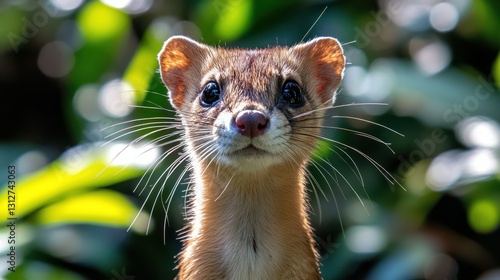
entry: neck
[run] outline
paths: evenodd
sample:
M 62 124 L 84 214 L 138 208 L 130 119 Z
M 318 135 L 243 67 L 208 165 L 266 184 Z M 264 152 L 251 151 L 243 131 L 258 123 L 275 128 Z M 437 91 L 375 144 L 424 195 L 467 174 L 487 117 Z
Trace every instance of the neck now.
M 314 249 L 311 231 L 307 218 L 307 211 L 304 182 L 304 166 L 290 167 L 290 165 L 283 164 L 258 173 L 248 173 L 230 168 L 226 169 L 215 166 L 199 166 L 194 168 L 196 176 L 194 206 L 190 232 L 186 243 L 186 247 L 182 254 L 180 278 L 203 279 L 320 279 L 317 267 L 317 257 Z

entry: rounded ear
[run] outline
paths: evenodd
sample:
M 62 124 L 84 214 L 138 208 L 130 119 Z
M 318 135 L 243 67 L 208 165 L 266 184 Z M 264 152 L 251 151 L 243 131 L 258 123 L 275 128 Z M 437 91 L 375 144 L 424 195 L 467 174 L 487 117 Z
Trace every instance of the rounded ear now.
M 339 86 L 342 79 L 345 67 L 345 57 L 341 45 L 336 39 L 329 37 L 318 37 L 308 42 L 294 46 L 290 50 L 295 53 L 299 57 L 301 62 L 306 66 L 305 73 L 311 73 L 315 83 L 315 89 L 321 98 L 322 102 L 326 102 L 329 100 L 334 100 L 335 92 Z
M 209 54 L 209 47 L 184 36 L 173 36 L 164 43 L 163 47 L 158 56 L 161 77 L 169 92 L 170 100 L 175 109 L 180 109 L 185 102 L 187 94 L 196 88 L 196 82 L 200 81 L 201 77 L 201 69 L 205 61 Z

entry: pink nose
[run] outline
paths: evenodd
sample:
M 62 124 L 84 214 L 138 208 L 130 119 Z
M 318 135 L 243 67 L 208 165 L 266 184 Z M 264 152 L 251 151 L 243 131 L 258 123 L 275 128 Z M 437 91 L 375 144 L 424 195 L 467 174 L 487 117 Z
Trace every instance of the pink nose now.
M 246 110 L 240 112 L 235 119 L 235 123 L 239 133 L 247 137 L 256 137 L 260 135 L 264 134 L 265 130 L 267 127 L 268 121 L 265 115 L 259 111 L 253 110 Z

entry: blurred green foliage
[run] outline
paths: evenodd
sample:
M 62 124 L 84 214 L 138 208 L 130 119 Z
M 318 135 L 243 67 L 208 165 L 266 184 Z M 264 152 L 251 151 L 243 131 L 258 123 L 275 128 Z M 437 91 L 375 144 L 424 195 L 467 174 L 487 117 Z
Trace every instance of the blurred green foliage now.
M 139 1 L 48 1 L 11 1 L 0 4 L 0 88 L 3 107 L 0 145 L 1 191 L 0 198 L 5 226 L 0 231 L 3 236 L 9 236 L 7 165 L 16 166 L 16 217 L 15 272 L 9 272 L 10 245 L 1 238 L 2 277 L 9 279 L 121 279 L 128 276 L 138 279 L 172 279 L 175 275 L 175 255 L 181 250 L 176 231 L 183 227 L 184 184 L 176 189 L 168 212 L 169 194 L 176 182 L 186 182 L 187 174 L 168 168 L 179 155 L 170 154 L 159 164 L 160 153 L 175 148 L 175 143 L 165 143 L 161 148 L 137 147 L 138 142 L 151 141 L 160 135 L 153 133 L 172 112 L 157 72 L 156 56 L 163 42 L 172 35 L 183 34 L 209 44 L 256 48 L 276 45 L 291 45 L 318 36 L 333 36 L 342 41 L 349 64 L 336 105 L 356 103 L 385 103 L 389 105 L 342 106 L 334 109 L 337 117 L 325 120 L 327 125 L 362 131 L 391 144 L 390 148 L 359 135 L 340 130 L 325 130 L 325 136 L 359 149 L 378 162 L 378 166 L 356 153 L 324 141 L 319 146 L 310 169 L 322 191 L 311 188 L 312 223 L 316 229 L 318 248 L 322 256 L 322 272 L 325 279 L 499 279 L 500 260 L 500 99 L 497 86 L 500 81 L 500 39 L 498 35 L 500 6 L 496 0 L 456 1 L 283 1 L 243 0 Z M 385 178 L 379 167 L 387 169 L 401 185 Z M 306 33 L 327 5 L 327 10 L 310 31 Z M 406 136 L 401 137 L 382 126 L 392 128 Z M 330 164 L 347 179 L 334 173 Z M 166 182 L 164 170 L 171 174 Z

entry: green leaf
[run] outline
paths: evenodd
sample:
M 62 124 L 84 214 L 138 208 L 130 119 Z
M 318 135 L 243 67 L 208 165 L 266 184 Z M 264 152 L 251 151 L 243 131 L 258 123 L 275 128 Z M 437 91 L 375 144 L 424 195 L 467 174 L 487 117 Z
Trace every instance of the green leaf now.
M 138 211 L 137 207 L 121 194 L 117 192 L 109 190 L 99 190 L 73 196 L 69 198 L 48 206 L 44 208 L 36 214 L 35 221 L 41 224 L 81 223 L 100 224 L 108 226 L 125 227 L 130 226 L 134 217 Z
M 207 0 L 202 2 L 195 10 L 195 17 L 197 26 L 201 29 L 201 32 L 204 36 L 204 41 L 208 43 L 224 41 L 222 42 L 230 42 L 240 38 L 243 34 L 249 30 L 253 22 L 253 15 L 254 3 L 250 0 Z
M 248 30 L 251 25 L 252 11 L 252 0 L 214 0 L 214 5 L 219 14 L 219 18 L 216 22 L 214 31 L 217 37 L 224 41 L 232 41 L 240 37 Z
M 69 128 L 77 140 L 85 137 L 84 133 L 86 126 L 84 120 L 72 110 L 74 95 L 82 86 L 90 84 L 98 84 L 109 76 L 105 76 L 116 67 L 116 62 L 123 59 L 123 50 L 128 47 L 125 43 L 131 28 L 131 20 L 129 16 L 123 12 L 106 5 L 99 1 L 92 1 L 81 8 L 80 12 L 76 15 L 76 24 L 81 34 L 82 44 L 80 48 L 75 51 L 75 66 L 66 79 L 67 87 L 67 95 L 65 99 L 65 107 L 67 111 L 67 122 L 71 124 Z
M 16 194 L 16 203 L 15 216 L 21 218 L 48 204 L 56 202 L 69 195 L 88 190 L 106 186 L 132 178 L 139 176 L 144 172 L 144 167 L 136 165 L 129 165 L 118 157 L 112 163 L 113 155 L 117 153 L 112 144 L 107 148 L 101 148 L 90 145 L 81 146 L 68 150 L 62 157 L 38 172 L 19 179 L 14 190 Z M 0 195 L 0 205 L 7 205 L 8 201 L 7 190 Z M 5 222 L 9 213 L 6 211 L 2 211 L 1 217 Z M 2 189 L 6 189 L 5 185 Z
M 137 50 L 124 75 L 123 79 L 134 89 L 135 97 L 135 104 L 139 104 L 143 102 L 147 92 L 147 90 L 155 75 L 158 68 L 157 55 L 161 48 L 163 43 L 168 37 L 169 34 L 159 34 L 159 29 L 163 27 L 157 22 L 152 24 L 147 30 Z M 158 35 L 166 35 L 160 39 Z
M 497 84 L 500 84 L 500 53 L 499 53 L 494 63 L 493 69 L 493 73 L 494 79 L 495 79 Z

